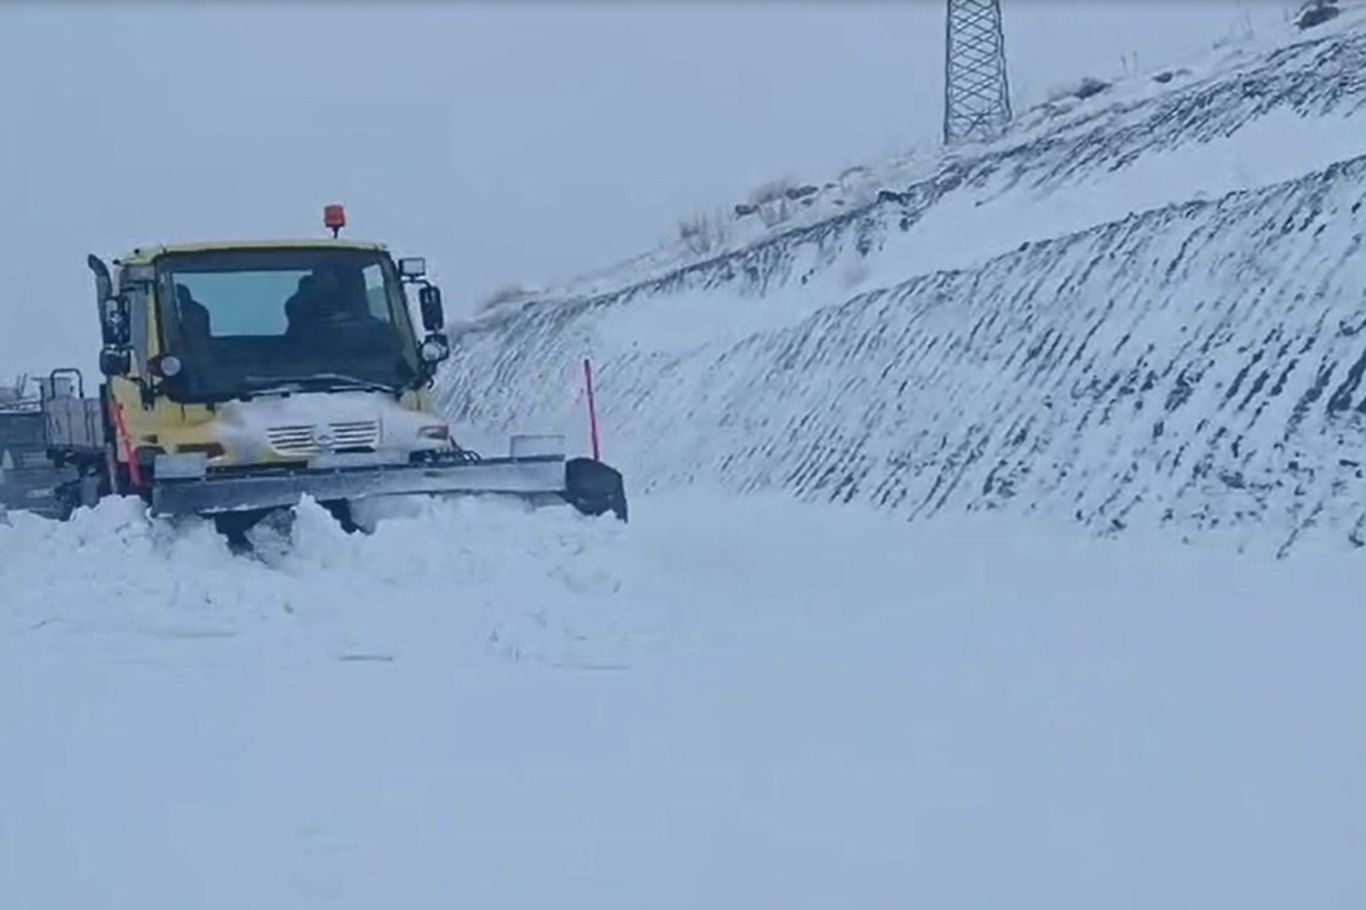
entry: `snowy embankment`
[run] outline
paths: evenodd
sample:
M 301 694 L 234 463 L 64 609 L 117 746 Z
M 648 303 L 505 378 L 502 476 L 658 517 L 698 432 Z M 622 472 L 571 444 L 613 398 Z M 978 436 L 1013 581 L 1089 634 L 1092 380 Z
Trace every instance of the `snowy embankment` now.
M 1334 27 L 1203 72 L 1180 72 L 1153 90 L 1119 86 L 996 144 L 964 151 L 912 186 L 885 187 L 880 200 L 855 211 L 802 225 L 742 249 L 657 274 L 620 273 L 618 290 L 500 308 L 453 332 L 456 352 L 443 378 L 442 403 L 456 420 L 482 436 L 518 429 L 561 429 L 585 445 L 579 358 L 595 358 L 608 456 L 626 470 L 633 490 L 676 489 L 701 480 L 736 491 L 779 490 L 807 498 L 873 503 L 903 517 L 987 509 L 1081 521 L 1096 533 L 1162 527 L 1184 536 L 1226 534 L 1237 544 L 1282 553 L 1317 534 L 1342 547 L 1366 542 L 1366 482 L 1362 481 L 1366 303 L 1361 230 L 1366 154 L 1366 29 L 1345 15 Z
M 1018 907 L 1084 908 L 1356 906 L 1366 899 L 1364 725 L 1342 700 L 1363 687 L 1361 567 L 1320 554 L 1274 563 L 1139 540 L 1124 549 L 1074 536 L 1046 538 L 999 515 L 905 526 L 885 516 L 759 498 L 740 502 L 698 491 L 643 499 L 631 526 L 468 504 L 382 524 L 374 537 L 343 537 L 317 509 L 304 510 L 295 547 L 257 561 L 234 558 L 202 527 L 176 536 L 115 501 L 62 526 L 21 514 L 0 531 L 0 905 L 9 908 L 476 907 L 637 908 Z

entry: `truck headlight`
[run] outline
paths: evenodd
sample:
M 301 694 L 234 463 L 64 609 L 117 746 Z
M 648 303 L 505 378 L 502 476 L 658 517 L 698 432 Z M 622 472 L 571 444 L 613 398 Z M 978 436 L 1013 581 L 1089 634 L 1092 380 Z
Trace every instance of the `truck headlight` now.
M 449 427 L 444 424 L 423 426 L 417 431 L 420 438 L 440 440 L 445 440 L 449 439 L 450 435 Z

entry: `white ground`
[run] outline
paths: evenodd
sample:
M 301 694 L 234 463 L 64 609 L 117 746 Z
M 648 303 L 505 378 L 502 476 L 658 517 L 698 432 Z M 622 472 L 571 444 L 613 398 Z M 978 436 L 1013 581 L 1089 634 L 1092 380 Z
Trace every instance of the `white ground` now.
M 383 523 L 375 537 L 344 538 L 316 509 L 302 513 L 293 550 L 256 561 L 229 557 L 202 527 L 175 538 L 116 501 L 66 527 L 17 514 L 0 532 L 0 908 L 747 908 L 1339 908 L 1366 906 L 1366 715 L 1361 712 L 1364 561 L 1306 552 L 1278 564 L 1136 541 L 1100 543 L 999 519 L 905 526 L 868 514 L 761 500 L 738 502 L 696 491 L 670 499 L 639 498 L 630 526 L 467 503 Z

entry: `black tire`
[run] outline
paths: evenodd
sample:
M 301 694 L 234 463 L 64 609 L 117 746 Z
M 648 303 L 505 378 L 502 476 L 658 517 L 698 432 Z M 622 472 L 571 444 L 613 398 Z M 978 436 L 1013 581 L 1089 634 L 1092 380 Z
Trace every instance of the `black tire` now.
M 71 519 L 76 511 L 82 507 L 94 507 L 100 500 L 112 494 L 104 461 L 83 460 L 75 463 L 75 477 L 53 487 L 53 496 L 58 520 L 67 521 Z
M 247 510 L 217 513 L 212 516 L 216 531 L 225 538 L 231 552 L 238 553 L 246 553 L 251 551 L 252 547 L 247 535 L 251 530 L 271 513 L 275 509 L 254 509 Z
M 347 500 L 329 500 L 320 502 L 321 506 L 329 512 L 347 534 L 361 533 L 365 530 L 354 520 L 351 502 Z

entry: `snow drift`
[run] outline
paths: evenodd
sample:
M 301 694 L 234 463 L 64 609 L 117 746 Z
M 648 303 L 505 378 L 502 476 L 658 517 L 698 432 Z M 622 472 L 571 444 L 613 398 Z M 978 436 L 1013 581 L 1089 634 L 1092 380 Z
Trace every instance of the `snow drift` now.
M 303 509 L 294 548 L 234 559 L 205 526 L 172 529 L 113 499 L 63 525 L 21 514 L 0 535 L 0 907 L 325 907 L 804 908 L 905 906 L 1082 908 L 1359 906 L 1366 732 L 1343 698 L 1366 684 L 1360 653 L 1362 565 L 1316 553 L 1281 563 L 1136 540 L 1123 549 L 991 515 L 905 527 L 866 511 L 689 492 L 645 498 L 631 526 L 475 504 L 424 506 L 365 537 L 344 537 L 317 506 Z
M 376 526 L 374 535 L 348 535 L 322 507 L 306 499 L 288 532 L 264 524 L 251 532 L 257 550 L 251 558 L 234 557 L 210 521 L 200 519 L 148 520 L 144 503 L 132 498 L 109 498 L 64 523 L 16 511 L 0 529 L 0 619 L 11 629 L 77 637 L 234 638 L 273 634 L 283 616 L 300 635 L 289 643 L 296 653 L 404 657 L 396 648 L 422 646 L 421 639 L 389 641 L 393 629 L 439 617 L 446 623 L 431 630 L 455 662 L 488 653 L 556 664 L 613 660 L 610 649 L 592 653 L 580 651 L 603 628 L 625 635 L 631 618 L 580 609 L 599 595 L 618 591 L 631 570 L 611 560 L 612 544 L 626 529 L 614 520 L 577 522 L 567 509 L 529 511 L 526 507 L 470 499 L 445 502 L 416 497 L 359 508 L 358 518 Z M 365 642 L 332 639 L 328 631 L 343 628 Z
M 494 310 L 453 331 L 455 354 L 442 378 L 442 404 L 458 422 L 479 433 L 550 427 L 584 440 L 578 359 L 594 357 L 609 451 L 635 490 L 670 489 L 705 480 L 735 491 L 783 490 L 804 498 L 872 503 L 906 517 L 989 509 L 1063 517 L 1105 534 L 1141 526 L 1191 535 L 1228 534 L 1236 544 L 1283 552 L 1316 535 L 1345 546 L 1366 541 L 1366 498 L 1360 473 L 1366 343 L 1359 219 L 1364 194 L 1366 25 L 1353 13 L 1329 30 L 1146 85 L 1121 86 L 1066 109 L 1032 112 L 1014 136 L 939 160 L 935 171 L 908 185 L 883 187 L 876 202 L 765 234 L 748 246 L 672 265 L 659 257 L 538 299 Z

